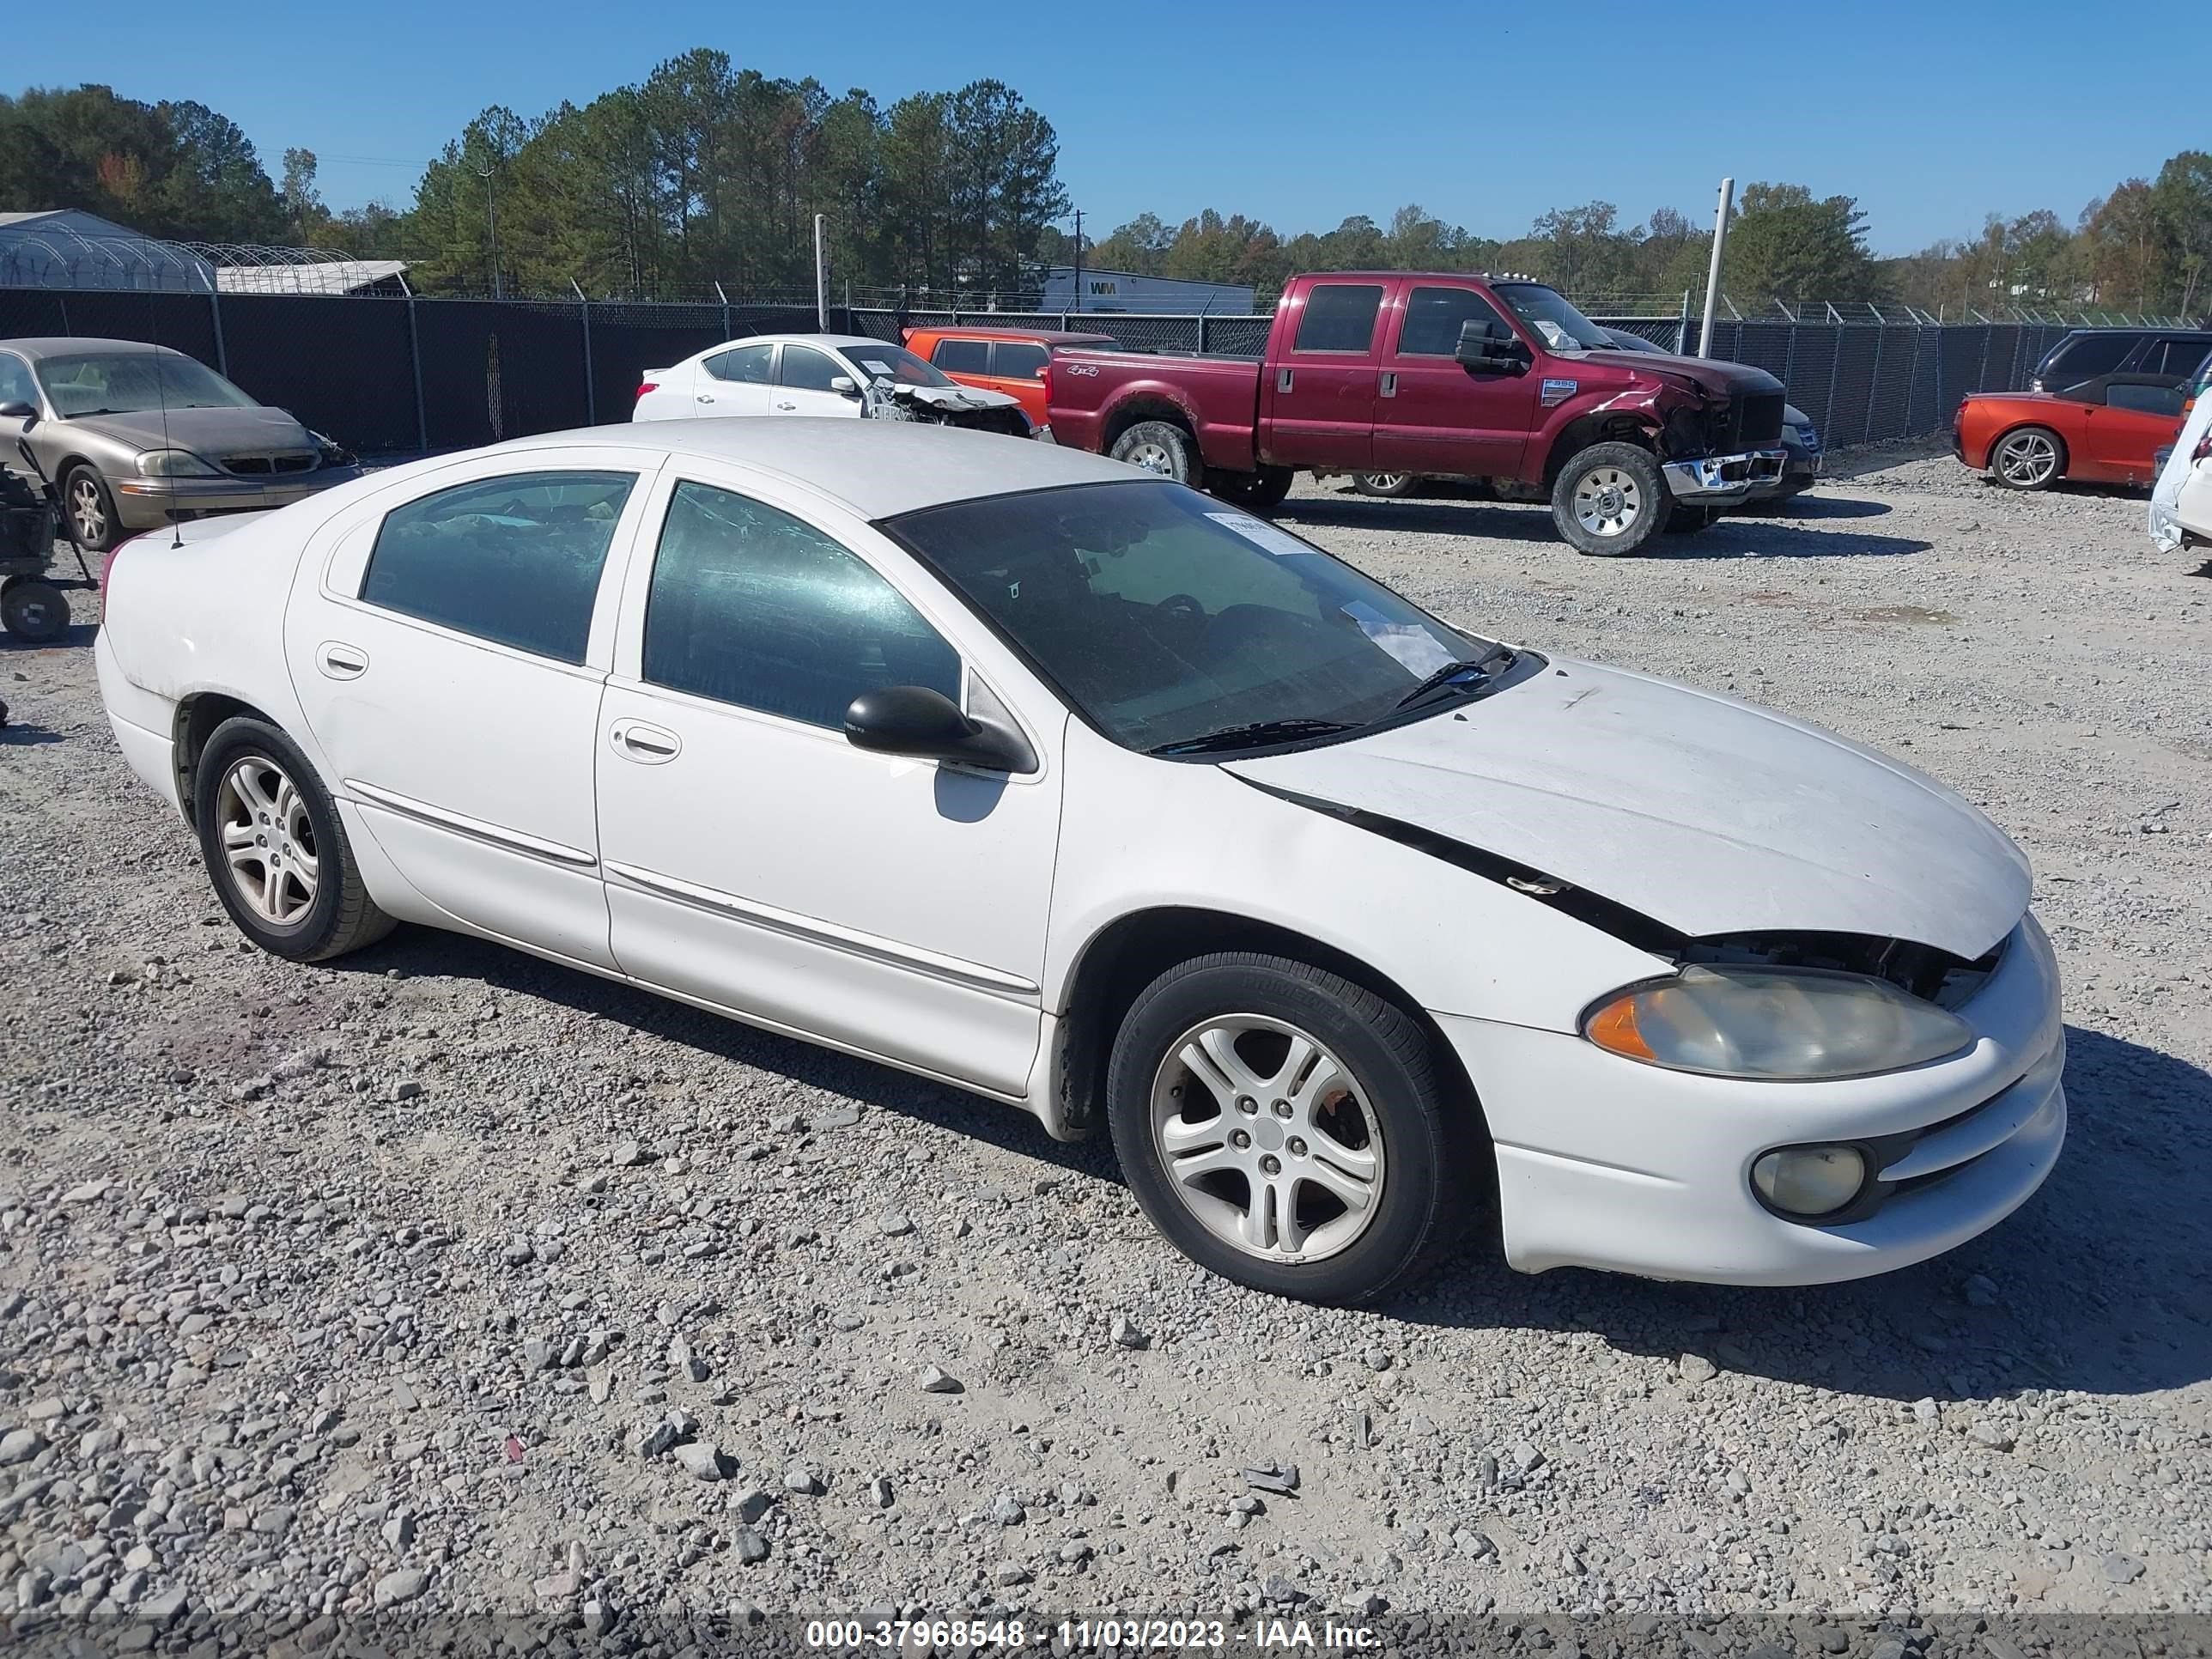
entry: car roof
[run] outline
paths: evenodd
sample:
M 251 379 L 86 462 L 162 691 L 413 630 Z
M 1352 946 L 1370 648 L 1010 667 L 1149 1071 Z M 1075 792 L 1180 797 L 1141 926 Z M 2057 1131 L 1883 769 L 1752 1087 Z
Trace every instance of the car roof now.
M 0 349 L 13 350 L 33 361 L 94 351 L 121 355 L 139 354 L 183 356 L 188 355 L 169 347 L 143 342 L 85 337 L 27 337 L 0 339 Z
M 1114 339 L 1112 336 L 1098 331 L 1058 331 L 1004 327 L 977 327 L 964 325 L 917 325 L 909 330 L 908 339 L 924 336 L 938 338 L 993 340 L 1008 340 L 1049 345 Z
M 839 501 L 860 516 L 873 520 L 952 501 L 1081 483 L 1139 481 L 1148 476 L 1124 464 L 1050 443 L 920 422 L 769 416 L 646 422 L 555 433 L 511 441 L 478 453 L 517 455 L 582 446 L 622 447 L 737 464 Z

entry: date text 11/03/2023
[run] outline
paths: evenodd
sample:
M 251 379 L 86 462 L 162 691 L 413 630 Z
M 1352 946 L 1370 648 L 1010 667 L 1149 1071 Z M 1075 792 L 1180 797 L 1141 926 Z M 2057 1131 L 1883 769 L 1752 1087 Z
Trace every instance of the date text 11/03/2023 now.
M 1054 1623 L 1027 1623 L 1018 1619 L 981 1620 L 836 1619 L 809 1620 L 804 1629 L 806 1647 L 818 1651 L 917 1650 L 963 1646 L 980 1651 L 1048 1645 L 1062 1652 L 1248 1649 L 1283 1651 L 1377 1651 L 1383 1644 L 1380 1634 L 1365 1626 L 1326 1620 L 1266 1618 L 1242 1625 L 1222 1620 L 1148 1619 L 1063 1620 Z

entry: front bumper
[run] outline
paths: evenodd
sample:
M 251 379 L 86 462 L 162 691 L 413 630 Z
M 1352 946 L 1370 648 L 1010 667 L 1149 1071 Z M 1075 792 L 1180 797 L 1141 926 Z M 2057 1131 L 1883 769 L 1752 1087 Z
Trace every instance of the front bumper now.
M 259 483 L 233 477 L 148 478 L 135 475 L 106 479 L 123 528 L 135 532 L 160 527 L 179 520 L 219 514 L 267 510 L 289 505 L 362 476 L 359 466 L 331 466 L 279 483 Z
M 1508 1262 L 1525 1272 L 1574 1265 L 1668 1279 L 1767 1285 L 1829 1283 L 1891 1271 L 1950 1250 L 1994 1225 L 2029 1198 L 2054 1166 L 2064 1138 L 2067 1112 L 2060 1068 L 2063 1036 L 2055 956 L 2032 915 L 2014 928 L 1998 968 L 1960 1012 L 1978 1034 L 1973 1046 L 1954 1058 L 1876 1077 L 1818 1082 L 1760 1082 L 1696 1077 L 1618 1058 L 1574 1034 L 1437 1016 L 1477 1085 L 1495 1143 L 1502 1227 Z M 1911 1137 L 1876 1160 L 1894 1185 L 1865 1219 L 1830 1225 L 1786 1221 L 1759 1203 L 1749 1172 L 1762 1153 L 1782 1146 Z
M 1698 506 L 1723 507 L 1753 498 L 1781 482 L 1787 459 L 1787 451 L 1778 446 L 1724 455 L 1666 462 L 1661 469 L 1670 492 L 1676 499 Z

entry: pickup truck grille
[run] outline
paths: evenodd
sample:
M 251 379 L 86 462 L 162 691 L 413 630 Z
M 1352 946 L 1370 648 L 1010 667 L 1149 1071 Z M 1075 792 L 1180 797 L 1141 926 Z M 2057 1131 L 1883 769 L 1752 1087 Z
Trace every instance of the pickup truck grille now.
M 1775 446 L 1780 441 L 1785 398 L 1778 393 L 1741 395 L 1733 399 L 1728 418 L 1729 428 L 1727 445 L 1729 450 Z

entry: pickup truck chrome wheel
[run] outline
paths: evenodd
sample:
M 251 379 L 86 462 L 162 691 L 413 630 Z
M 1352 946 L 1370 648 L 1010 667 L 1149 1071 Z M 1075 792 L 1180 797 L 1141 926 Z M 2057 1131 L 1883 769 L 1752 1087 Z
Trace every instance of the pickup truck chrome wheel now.
M 217 794 L 217 812 L 228 878 L 241 902 L 262 920 L 282 927 L 296 925 L 314 904 L 321 874 L 314 831 L 302 793 L 285 772 L 264 757 L 251 756 L 236 761 L 224 774 Z
M 1174 461 L 1164 445 L 1156 441 L 1138 442 L 1130 447 L 1127 459 L 1129 464 L 1155 473 L 1170 477 L 1174 475 Z
M 1577 482 L 1572 507 L 1577 521 L 1591 535 L 1608 538 L 1629 533 L 1647 507 L 1638 481 L 1621 468 L 1607 467 L 1593 470 Z
M 1170 1047 L 1152 1082 L 1152 1117 L 1154 1145 L 1178 1200 L 1215 1237 L 1246 1254 L 1287 1264 L 1322 1260 L 1354 1244 L 1377 1215 L 1388 1166 L 1379 1121 L 1348 1068 L 1316 1037 L 1287 1021 L 1252 1012 L 1212 1018 L 1186 1030 Z
M 2055 479 L 2062 466 L 2057 439 L 2040 428 L 2027 428 L 2011 434 L 2000 442 L 1993 458 L 1993 465 L 2000 482 L 2011 488 L 2027 490 L 2042 489 Z

